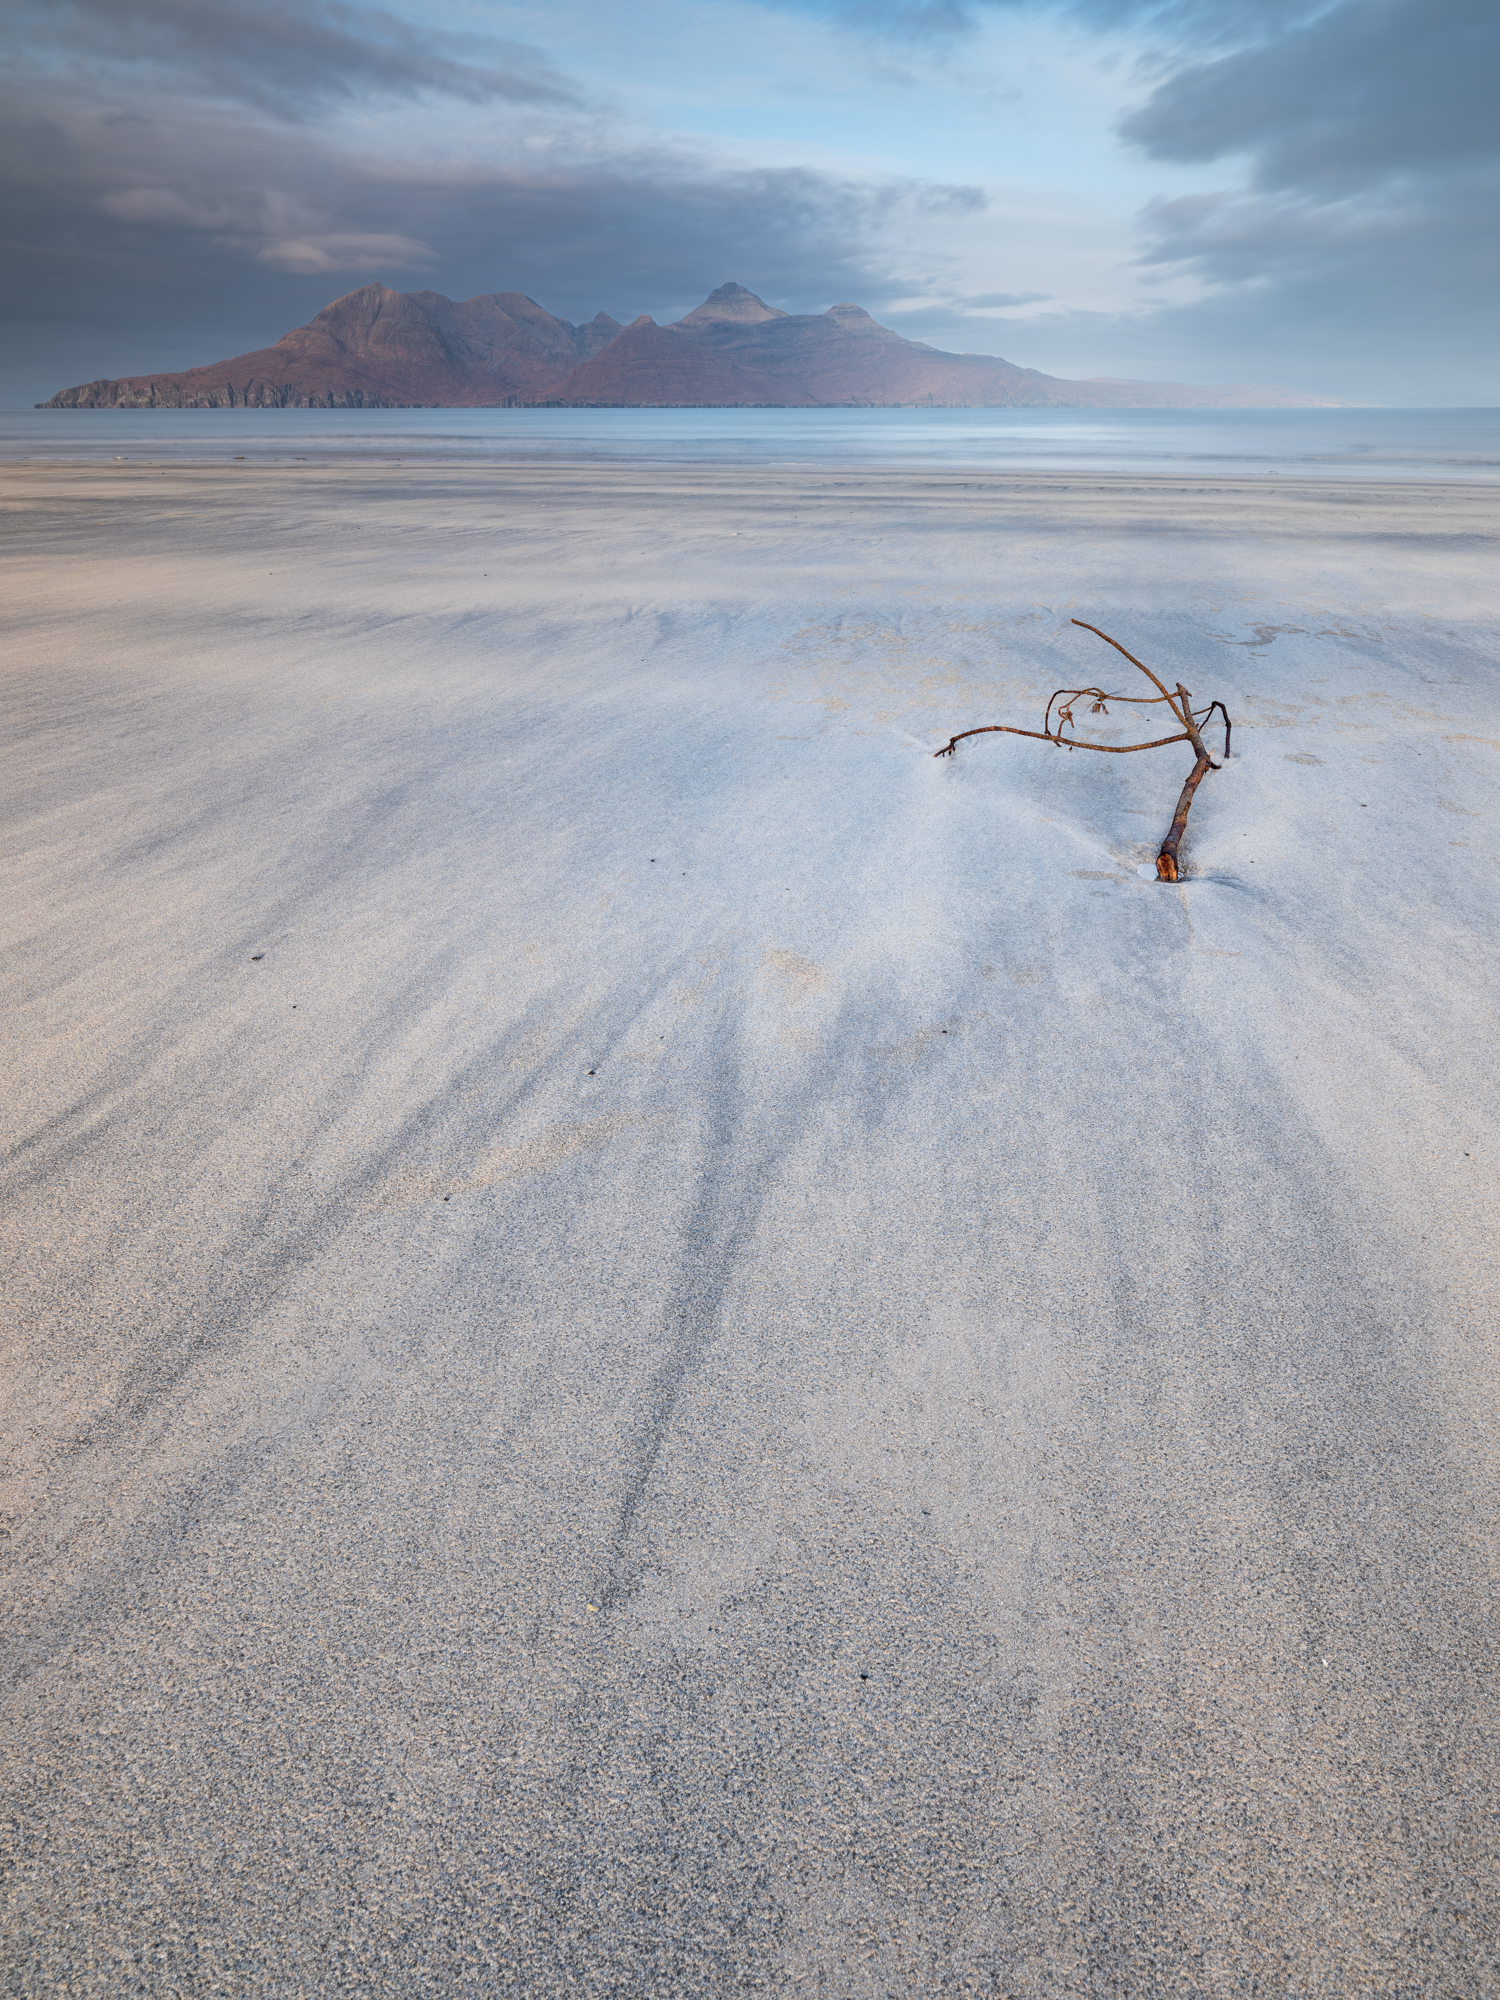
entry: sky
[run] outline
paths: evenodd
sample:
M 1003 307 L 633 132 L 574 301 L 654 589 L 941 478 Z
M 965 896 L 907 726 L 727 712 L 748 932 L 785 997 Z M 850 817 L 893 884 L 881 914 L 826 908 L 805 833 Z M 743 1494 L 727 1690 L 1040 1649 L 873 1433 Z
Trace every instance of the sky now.
M 853 300 L 899 332 L 951 351 L 994 354 L 1059 375 L 1275 384 L 1367 404 L 1500 404 L 1500 5 L 1487 0 L 899 0 L 550 0 L 547 6 L 466 0 L 370 7 L 357 0 L 8 0 L 0 24 L 0 180 L 6 281 L 0 306 L 0 405 L 27 406 L 81 380 L 198 365 L 268 344 L 336 297 L 370 280 L 454 296 L 518 289 L 563 317 L 676 318 L 729 278 L 792 312 Z

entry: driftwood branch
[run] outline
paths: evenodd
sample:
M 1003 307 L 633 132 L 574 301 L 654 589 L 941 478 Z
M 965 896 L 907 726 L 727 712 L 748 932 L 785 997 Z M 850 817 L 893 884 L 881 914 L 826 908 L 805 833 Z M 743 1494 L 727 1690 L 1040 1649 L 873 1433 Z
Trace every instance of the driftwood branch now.
M 1073 618 L 1072 624 L 1095 633 L 1141 671 L 1159 692 L 1152 696 L 1109 693 L 1097 687 L 1056 690 L 1046 705 L 1043 731 L 1031 731 L 1012 725 L 986 725 L 956 734 L 934 755 L 939 758 L 953 755 L 959 742 L 983 733 L 1008 733 L 1070 749 L 1081 748 L 1115 754 L 1129 754 L 1185 741 L 1194 749 L 1196 762 L 1180 793 L 1174 817 L 1156 860 L 1159 880 L 1179 880 L 1178 851 L 1195 791 L 1208 771 L 1222 768 L 1210 758 L 1201 733 L 1218 713 L 1224 729 L 1224 761 L 1230 757 L 1231 720 L 1222 702 L 1215 700 L 1199 713 L 1193 709 L 1190 692 L 1179 682 L 1173 692 L 1148 667 L 1098 627 Z M 1100 743 L 1077 737 L 1074 704 L 1086 700 L 1091 714 L 1107 714 L 1109 702 L 1141 706 L 1166 705 L 1174 721 L 1182 725 L 1177 733 L 1126 746 Z

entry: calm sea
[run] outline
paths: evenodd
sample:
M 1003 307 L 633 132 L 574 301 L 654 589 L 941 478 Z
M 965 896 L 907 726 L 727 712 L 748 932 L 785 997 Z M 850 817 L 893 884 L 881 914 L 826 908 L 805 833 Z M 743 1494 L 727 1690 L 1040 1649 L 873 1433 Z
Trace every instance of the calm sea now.
M 1402 477 L 1492 481 L 1500 477 L 1500 409 L 1226 411 L 922 410 L 749 410 L 37 411 L 0 412 L 0 458 L 147 461 L 414 459 L 418 460 L 883 465 L 917 468 Z

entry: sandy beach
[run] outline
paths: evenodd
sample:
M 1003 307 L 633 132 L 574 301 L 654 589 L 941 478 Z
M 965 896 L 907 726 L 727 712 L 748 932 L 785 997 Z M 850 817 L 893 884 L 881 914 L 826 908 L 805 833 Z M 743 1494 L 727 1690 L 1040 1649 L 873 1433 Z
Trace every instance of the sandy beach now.
M 1001 1995 L 1493 1995 L 1500 1990 L 1496 942 L 1500 829 L 1500 489 L 1450 483 L 752 468 L 309 464 L 4 465 L 4 1207 L 4 1991 L 29 1994 Z M 1191 753 L 1106 757 L 992 736 L 932 758 L 956 729 L 1039 720 L 1054 687 L 1139 678 L 1071 618 L 1088 619 L 1234 718 L 1234 759 L 1198 792 L 1177 887 L 1145 881 Z

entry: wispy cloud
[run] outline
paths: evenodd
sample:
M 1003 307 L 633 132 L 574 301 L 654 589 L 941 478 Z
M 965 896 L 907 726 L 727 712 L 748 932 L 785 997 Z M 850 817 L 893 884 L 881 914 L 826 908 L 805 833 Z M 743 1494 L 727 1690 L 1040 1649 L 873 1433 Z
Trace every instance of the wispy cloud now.
M 1046 301 L 1050 295 L 1036 292 L 1024 292 L 1014 293 L 997 292 L 965 295 L 954 301 L 957 306 L 972 311 L 985 311 L 998 309 L 1017 308 Z

